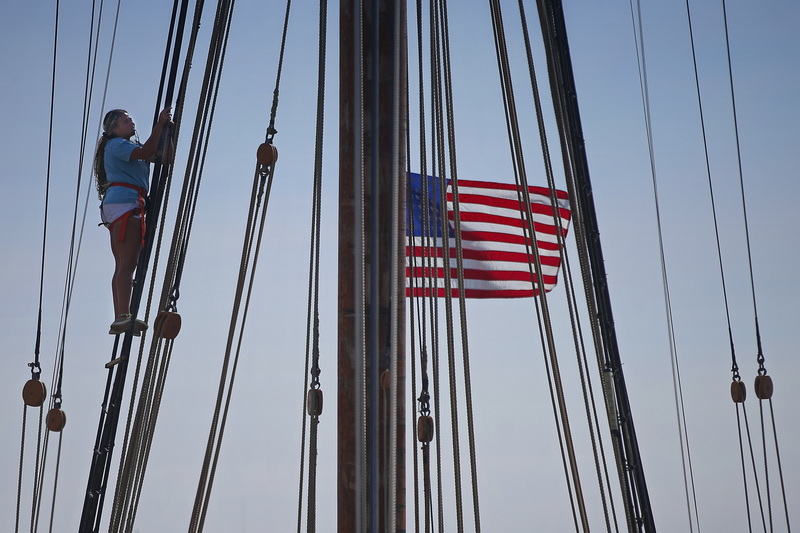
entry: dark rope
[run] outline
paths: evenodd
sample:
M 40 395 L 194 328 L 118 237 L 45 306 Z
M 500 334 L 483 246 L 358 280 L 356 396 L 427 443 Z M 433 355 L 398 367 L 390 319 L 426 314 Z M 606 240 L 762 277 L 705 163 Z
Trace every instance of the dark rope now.
M 737 432 L 739 447 L 742 478 L 744 491 L 746 515 L 747 515 L 748 531 L 752 533 L 752 520 L 749 502 L 749 495 L 746 471 L 746 464 L 742 429 L 741 424 L 741 417 L 738 402 L 736 405 Z M 742 404 L 742 410 L 744 410 L 744 405 Z
M 95 453 L 92 458 L 80 526 L 80 531 L 96 531 L 99 526 L 102 514 L 102 507 L 105 499 L 114 441 L 118 424 L 123 391 L 132 341 L 132 331 L 127 331 L 122 340 L 120 362 L 109 369 L 109 379 L 103 403 L 98 431 Z M 138 312 L 149 261 L 151 256 L 158 214 L 164 189 L 164 179 L 168 171 L 156 163 L 153 173 L 151 192 L 148 198 L 149 204 L 147 216 L 152 222 L 148 226 L 145 238 L 146 243 L 140 255 L 136 270 L 136 278 L 131 303 L 131 313 L 135 318 Z M 168 86 L 169 100 L 178 70 L 179 45 L 174 56 L 176 60 L 172 65 Z M 185 13 L 188 2 L 184 0 L 179 35 L 180 42 L 185 21 Z M 114 342 L 114 355 L 119 345 L 119 335 Z M 113 380 L 113 387 L 109 386 Z
M 767 449 L 766 436 L 766 429 L 764 423 L 763 400 L 759 400 L 759 405 L 761 440 L 763 453 L 764 465 L 765 487 L 767 507 L 767 514 L 769 522 L 769 530 L 770 532 L 774 531 L 773 522 L 773 517 L 771 497 L 771 492 L 769 478 L 769 470 Z
M 782 497 L 787 528 L 787 533 L 791 533 L 791 530 L 789 512 L 786 497 L 786 493 L 781 459 L 778 442 L 777 432 L 773 407 L 771 397 L 769 400 L 770 415 L 771 419 L 773 436 L 775 444 L 778 471 Z
M 738 169 L 742 206 L 750 281 L 757 346 L 758 375 L 766 375 L 767 371 L 764 365 L 765 360 L 762 347 L 758 318 L 758 312 L 752 260 L 752 251 L 744 185 L 742 161 L 736 100 L 734 86 L 727 15 L 726 1 L 722 0 L 728 70 L 731 101 L 736 148 Z
M 744 403 L 741 403 L 742 411 L 745 423 L 745 434 L 747 438 L 748 450 L 749 448 L 750 461 L 753 471 L 758 504 L 761 518 L 762 525 L 765 531 L 767 531 L 765 515 L 760 486 L 758 479 L 755 451 L 754 451 L 749 422 Z M 749 506 L 749 502 L 745 503 Z
M 20 450 L 19 468 L 18 477 L 17 498 L 15 514 L 15 533 L 18 533 L 19 529 L 19 523 L 21 504 L 21 498 L 23 479 L 24 452 L 25 448 L 26 420 L 27 422 L 27 406 L 23 404 L 22 427 Z
M 274 136 L 277 132 L 274 126 L 275 120 L 277 114 L 279 91 L 285 48 L 291 4 L 291 0 L 287 0 L 279 57 L 278 67 L 276 77 L 275 88 L 273 94 L 273 100 L 270 115 L 270 120 L 265 137 L 266 141 L 271 144 Z

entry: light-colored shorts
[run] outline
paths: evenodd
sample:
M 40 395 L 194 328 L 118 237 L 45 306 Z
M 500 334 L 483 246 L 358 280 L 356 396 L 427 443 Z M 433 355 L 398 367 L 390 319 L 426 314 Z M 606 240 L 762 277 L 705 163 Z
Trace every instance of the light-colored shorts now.
M 103 204 L 101 210 L 101 219 L 104 224 L 109 225 L 128 212 L 139 208 L 140 206 L 138 202 L 131 202 L 129 203 L 123 203 Z M 140 215 L 131 215 L 136 218 L 140 218 Z

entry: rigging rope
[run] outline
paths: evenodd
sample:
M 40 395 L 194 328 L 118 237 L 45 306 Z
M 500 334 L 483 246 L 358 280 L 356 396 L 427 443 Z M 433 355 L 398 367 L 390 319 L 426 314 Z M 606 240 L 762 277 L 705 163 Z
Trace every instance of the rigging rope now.
M 644 119 L 650 162 L 650 167 L 656 218 L 665 313 L 672 371 L 674 400 L 683 472 L 687 516 L 690 531 L 694 531 L 694 524 L 700 530 L 697 500 L 688 431 L 686 421 L 679 362 L 675 337 L 671 298 L 664 246 L 660 202 L 655 160 L 650 101 L 641 7 L 640 2 L 637 0 L 636 11 L 631 1 L 631 13 L 634 37 L 636 39 L 638 27 L 638 38 L 635 42 L 638 62 Z M 689 22 L 691 29 L 691 18 Z
M 784 480 L 783 475 L 772 401 L 772 380 L 767 374 L 758 317 L 758 311 L 752 259 L 752 251 L 744 182 L 736 98 L 735 94 L 726 0 L 722 0 L 722 4 L 730 95 L 735 137 L 738 173 L 744 225 L 749 277 L 751 292 L 758 368 L 755 384 L 756 394 L 759 399 L 759 407 L 761 415 L 762 439 L 764 458 L 764 470 L 770 528 L 772 528 L 773 517 L 770 490 L 766 440 L 764 428 L 763 402 L 768 399 L 773 432 L 775 448 L 775 454 L 778 465 L 780 490 L 782 498 L 787 529 L 791 530 Z
M 87 187 L 83 216 L 81 223 L 79 237 L 76 245 L 78 202 L 80 196 L 83 164 L 88 130 L 89 112 L 91 106 L 98 51 L 99 36 L 102 23 L 102 2 L 95 22 L 95 6 L 92 6 L 84 100 L 84 108 L 75 207 L 73 218 L 72 233 L 69 249 L 68 264 L 61 315 L 55 361 L 55 370 L 53 378 L 53 393 L 50 401 L 47 422 L 49 431 L 59 432 L 59 439 L 53 483 L 53 498 L 51 506 L 50 529 L 53 527 L 55 500 L 57 492 L 63 434 L 61 434 L 66 418 L 61 408 L 66 336 L 66 328 L 85 223 L 88 203 L 88 192 L 92 187 Z M 42 461 L 38 463 L 34 486 L 34 497 L 32 515 L 32 531 L 38 530 L 42 491 L 45 475 L 47 454 L 49 447 L 49 433 L 46 433 L 44 439 L 39 445 L 43 450 L 41 455 Z M 59 13 L 59 6 L 57 1 L 55 22 L 51 96 L 50 125 L 50 147 L 52 147 L 52 124 L 54 111 L 53 100 L 56 77 Z M 41 315 L 39 321 L 39 333 L 37 337 L 37 369 L 41 329 Z M 49 177 L 52 149 L 48 149 L 48 192 L 49 190 Z M 113 54 L 113 44 L 116 34 L 115 24 L 109 60 Z M 44 269 L 44 248 L 42 267 Z M 48 201 L 44 204 L 47 211 Z M 108 81 L 108 73 L 106 79 L 106 88 Z
M 220 387 L 202 471 L 190 524 L 190 531 L 199 531 L 203 528 L 223 435 L 240 353 L 243 334 L 251 297 L 255 271 L 261 243 L 275 167 L 274 162 L 269 165 L 259 163 L 256 169 L 250 212 L 243 250 L 239 281 L 235 297 L 228 342 L 220 383 Z M 230 375 L 226 384 L 225 380 L 228 370 L 232 342 L 236 326 L 238 311 L 244 290 L 244 283 L 249 275 L 249 282 L 239 330 L 238 342 Z M 226 387 L 227 393 L 221 423 L 219 419 L 219 413 L 222 403 L 222 396 Z M 261 218 L 257 237 L 255 231 L 255 222 L 259 209 Z M 273 105 L 273 118 L 276 108 L 278 91 L 276 86 Z M 273 125 L 266 135 L 269 142 L 275 132 Z M 264 199 L 263 209 L 261 205 L 262 195 Z M 249 273 L 246 268 L 252 262 Z M 286 21 L 288 24 L 288 11 Z
M 602 349 L 597 352 L 605 354 L 604 371 L 614 392 L 613 403 L 609 401 L 612 429 L 612 437 L 625 499 L 629 528 L 638 527 L 651 531 L 655 528 L 640 456 L 615 333 L 602 251 L 598 237 L 597 221 L 592 198 L 587 161 L 566 34 L 563 9 L 559 0 L 542 0 L 538 4 L 551 88 L 571 202 L 582 221 L 574 227 L 583 226 L 592 239 L 582 241 L 578 248 L 584 273 L 584 285 L 590 307 L 593 328 L 597 328 L 599 335 L 593 331 L 596 342 L 602 337 Z M 576 239 L 581 239 L 580 232 L 576 230 Z M 596 294 L 589 297 L 590 290 Z
M 741 380 L 735 353 L 725 272 L 723 263 L 716 208 L 716 201 L 710 169 L 708 146 L 702 102 L 699 86 L 699 81 L 691 13 L 687 0 L 686 5 L 692 51 L 696 90 L 706 164 L 706 169 L 715 234 L 718 261 L 721 280 L 731 356 L 731 367 L 732 379 L 731 390 L 735 395 L 734 400 L 737 416 L 737 427 L 740 431 L 739 436 L 740 454 L 742 458 L 742 467 L 743 485 L 749 530 L 752 531 L 748 485 L 744 459 L 744 451 L 741 432 L 740 413 L 744 420 L 756 489 L 756 493 L 761 517 L 762 524 L 766 527 L 761 491 L 757 473 L 755 459 L 744 400 L 745 396 L 745 387 Z
M 416 276 L 411 276 L 410 320 L 412 392 L 417 399 L 420 417 L 414 433 L 416 439 L 420 441 L 420 450 L 422 454 L 422 469 L 424 532 L 429 533 L 435 528 L 431 476 L 431 443 L 436 432 L 436 442 L 439 474 L 437 478 L 438 490 L 438 523 L 443 527 L 443 502 L 439 430 L 438 393 L 435 399 L 437 406 L 431 418 L 428 366 L 427 327 L 427 305 L 434 323 L 431 328 L 431 335 L 436 338 L 435 318 L 437 305 L 434 298 L 416 298 Z M 419 109 L 420 163 L 422 190 L 421 206 L 430 206 L 428 175 L 425 106 L 425 80 L 423 64 L 422 1 L 416 0 L 417 48 Z M 435 258 L 431 253 L 434 222 L 430 220 L 430 210 L 426 207 L 422 212 L 422 270 L 427 273 L 422 284 L 422 294 L 433 289 L 434 285 L 432 280 Z M 414 486 L 416 531 L 420 531 L 419 472 L 419 451 L 414 445 Z M 419 329 L 421 389 L 417 390 L 416 373 L 416 342 L 415 324 L 417 320 Z M 414 217 L 408 217 L 409 235 L 417 235 Z M 417 270 L 417 254 L 410 254 L 411 270 Z M 407 138 L 407 161 L 411 162 L 410 143 Z M 435 360 L 438 350 L 438 340 L 432 342 Z M 438 380 L 438 370 L 435 370 L 434 381 Z M 426 431 L 426 435 L 420 435 L 421 427 Z M 431 23 L 431 35 L 436 31 Z
M 561 218 L 556 212 L 557 201 L 555 194 L 556 187 L 538 88 L 526 16 L 523 2 L 519 0 L 518 4 L 522 26 L 532 90 L 548 186 L 551 194 L 551 201 L 564 268 L 564 282 L 568 296 L 567 301 L 582 388 L 587 421 L 588 423 L 599 488 L 607 530 L 611 531 L 611 523 L 618 530 L 617 518 L 608 470 L 603 439 L 599 438 L 600 426 L 592 382 L 589 378 L 589 367 L 580 318 L 577 312 L 578 303 L 572 279 L 572 273 L 569 255 L 564 242 Z M 591 329 L 595 345 L 599 372 L 601 376 L 608 375 L 604 367 L 597 328 L 593 324 Z M 531 220 L 530 202 L 526 192 L 525 201 L 527 215 Z M 587 286 L 586 293 L 587 301 L 592 302 L 592 295 Z M 541 268 L 537 250 L 535 261 L 539 273 Z M 527 187 L 527 180 L 524 171 L 521 175 L 524 187 Z M 580 214 L 572 197 L 571 206 Z M 614 401 L 606 395 L 606 402 Z M 509 75 L 508 86 L 511 87 L 511 79 Z M 609 506 L 612 513 L 609 517 Z M 579 215 L 575 220 L 581 220 Z M 581 226 L 576 223 L 575 227 Z
M 142 363 L 144 344 L 140 346 L 131 393 L 128 415 L 117 482 L 114 505 L 112 509 L 111 529 L 120 528 L 122 521 L 127 521 L 127 529 L 132 528 L 139 499 L 162 392 L 172 352 L 173 343 L 169 340 L 164 343 L 159 338 L 157 342 L 152 341 L 139 396 L 138 411 L 134 417 L 134 408 Z M 189 3 L 176 1 L 173 5 L 156 105 L 155 114 L 161 109 L 162 93 L 166 101 L 172 101 Z M 172 177 L 171 168 L 162 166 L 160 171 L 154 171 L 153 198 L 153 210 L 161 213 L 161 220 L 158 226 L 158 236 L 155 243 L 155 254 L 146 307 L 145 320 L 149 319 L 163 237 Z M 197 5 L 184 63 L 183 78 L 176 103 L 175 118 L 176 122 L 175 133 L 179 130 L 185 97 L 186 80 L 194 51 L 204 2 Z M 178 226 L 183 217 L 179 214 L 163 285 L 159 308 L 164 310 L 166 297 L 174 271 L 174 241 Z M 189 181 L 185 179 L 181 203 L 182 207 Z M 154 330 L 158 326 L 159 313 Z M 175 310 L 174 303 L 169 309 Z
M 319 377 L 321 372 L 319 364 L 320 349 L 319 344 L 319 298 L 321 231 L 322 167 L 325 98 L 327 22 L 327 1 L 323 0 L 320 4 L 319 16 L 317 102 L 315 146 L 315 157 L 313 173 L 311 231 L 309 251 L 309 267 L 304 394 L 302 418 L 301 440 L 300 475 L 298 501 L 297 532 L 301 532 L 302 516 L 306 431 L 306 414 L 310 416 L 309 449 L 308 453 L 309 461 L 306 525 L 309 533 L 316 531 L 316 485 L 319 418 L 322 412 L 322 392 Z M 274 135 L 274 118 L 277 108 L 277 99 L 280 74 L 280 68 L 276 85 L 267 142 L 271 141 L 270 131 Z M 285 22 L 279 65 L 282 64 L 288 18 L 289 3 L 287 3 L 287 14 Z
M 430 0 L 430 42 L 431 124 L 432 131 L 431 138 L 431 162 L 432 176 L 441 176 L 444 172 L 444 167 L 440 127 L 441 123 L 440 36 L 439 10 L 435 0 Z M 444 528 L 444 479 L 442 473 L 442 441 L 441 437 L 442 421 L 440 374 L 441 355 L 439 330 L 437 326 L 440 318 L 438 303 L 431 298 L 430 307 L 432 357 L 433 377 L 434 423 L 436 454 L 437 502 L 438 522 L 440 530 Z M 461 489 L 460 476 L 460 468 L 455 468 L 457 526 L 461 527 L 462 515 L 460 500 Z M 451 294 L 451 282 L 448 269 L 445 270 L 445 286 L 446 294 Z M 449 265 L 449 246 L 443 246 L 443 264 Z M 451 313 L 446 300 L 445 313 L 449 325 Z M 425 180 L 423 189 L 427 196 L 428 186 Z M 429 266 L 435 263 L 435 258 L 431 257 L 428 262 Z M 433 227 L 438 221 L 428 222 L 428 227 Z M 428 267 L 431 277 L 433 274 L 432 268 Z M 431 242 L 425 242 L 429 247 Z
M 132 342 L 131 330 L 123 335 L 121 347 L 119 335 L 115 338 L 113 354 L 114 359 L 108 364 L 109 374 L 94 453 L 92 459 L 80 527 L 80 531 L 96 531 L 99 527 L 105 495 L 107 480 L 110 471 L 113 442 L 118 425 L 127 368 Z M 167 178 L 171 174 L 167 166 L 157 161 L 153 170 L 151 190 L 148 200 L 147 218 L 153 222 L 148 225 L 145 237 L 145 244 L 139 257 L 131 302 L 131 314 L 137 316 L 152 251 L 157 221 Z M 171 93 L 177 73 L 177 59 L 179 55 L 179 47 L 175 48 L 175 57 L 168 87 L 168 98 L 171 102 Z M 140 363 L 144 345 L 140 344 L 137 368 Z M 116 523 L 112 516 L 111 528 Z M 122 350 L 116 358 L 118 348 Z M 182 28 L 177 35 L 182 36 Z M 189 3 L 184 2 L 184 8 Z M 181 13 L 185 15 L 185 8 Z
M 53 51 L 48 138 L 48 149 L 46 170 L 42 238 L 40 274 L 36 332 L 34 350 L 34 361 L 27 365 L 31 372 L 31 380 L 40 381 L 41 370 L 40 353 L 42 330 L 42 317 L 48 220 L 50 184 L 52 153 L 57 54 L 59 9 L 60 3 L 56 0 L 53 45 Z M 23 408 L 23 412 L 21 432 L 21 442 L 15 517 L 15 531 L 19 530 L 19 517 L 22 499 L 22 489 L 24 468 L 25 442 L 27 415 L 27 403 Z M 36 462 L 34 472 L 34 493 L 32 505 L 35 509 L 38 500 L 36 486 L 39 475 L 39 447 L 41 443 L 37 440 Z M 40 410 L 39 435 L 41 435 L 41 420 L 42 408 L 40 403 Z M 41 384 L 41 393 L 46 396 L 46 388 Z M 32 521 L 31 528 L 35 525 Z
M 541 280 L 541 266 L 532 215 L 523 154 L 509 64 L 501 10 L 498 2 L 491 2 L 493 27 L 497 59 L 503 97 L 508 134 L 516 182 L 518 186 L 520 207 L 525 205 L 523 229 L 526 234 L 526 239 L 533 244 L 528 250 L 531 279 Z M 583 528 L 588 529 L 587 520 L 579 475 L 575 463 L 575 455 L 567 413 L 554 342 L 546 291 L 539 289 L 539 299 L 534 300 L 539 321 L 539 327 L 544 353 L 549 354 L 548 379 L 555 416 L 561 416 L 561 426 L 556 420 L 556 426 L 560 428 L 559 439 L 568 487 L 571 485 L 567 468 L 564 445 L 569 459 L 571 476 Z M 573 503 L 573 518 L 577 531 L 577 519 Z M 553 397 L 554 387 L 558 400 L 557 405 Z M 544 135 L 540 125 L 540 136 Z M 573 499 L 570 491 L 571 504 Z
M 445 310 L 448 375 L 450 387 L 450 404 L 456 511 L 456 529 L 460 533 L 464 530 L 463 520 L 461 466 L 458 415 L 456 397 L 456 380 L 453 323 L 452 282 L 450 267 L 450 246 L 442 244 L 442 260 L 445 267 Z M 432 2 L 431 15 L 433 32 L 431 68 L 433 69 L 431 90 L 433 99 L 432 105 L 434 137 L 438 149 L 435 153 L 435 162 L 433 166 L 433 175 L 437 177 L 439 188 L 443 197 L 447 189 L 445 179 L 446 173 L 444 127 L 442 95 L 443 90 L 442 67 L 444 50 L 443 39 L 443 6 L 440 0 Z M 446 217 L 441 217 L 441 235 L 449 235 Z

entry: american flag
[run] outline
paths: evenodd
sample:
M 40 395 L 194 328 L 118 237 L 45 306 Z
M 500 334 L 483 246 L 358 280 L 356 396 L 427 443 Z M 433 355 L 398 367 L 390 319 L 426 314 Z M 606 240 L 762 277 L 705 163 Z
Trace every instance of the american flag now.
M 530 237 L 524 235 L 526 212 L 518 185 L 476 181 L 458 180 L 463 258 L 465 298 L 518 298 L 536 296 L 539 291 Z M 425 180 L 417 173 L 409 175 L 409 189 L 407 217 L 406 282 L 406 296 L 428 296 L 433 291 L 437 297 L 445 297 L 445 278 L 440 211 L 441 195 L 438 179 L 429 177 Z M 549 291 L 555 286 L 560 265 L 559 242 L 549 188 L 529 186 L 529 191 L 536 241 L 541 263 L 544 290 Z M 448 182 L 446 189 L 452 296 L 458 298 L 458 281 L 452 185 Z M 571 216 L 567 192 L 555 190 L 561 233 L 565 238 Z M 427 182 L 428 198 L 423 198 L 424 182 Z M 425 200 L 427 200 L 427 220 L 423 219 Z

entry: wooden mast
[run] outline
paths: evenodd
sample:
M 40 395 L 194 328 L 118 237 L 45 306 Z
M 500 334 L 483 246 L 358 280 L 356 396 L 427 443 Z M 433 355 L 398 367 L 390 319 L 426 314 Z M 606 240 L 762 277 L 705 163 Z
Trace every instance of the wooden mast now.
M 338 322 L 338 443 L 337 522 L 339 532 L 405 531 L 405 242 L 406 100 L 406 9 L 404 0 L 344 0 L 340 5 L 340 126 Z

